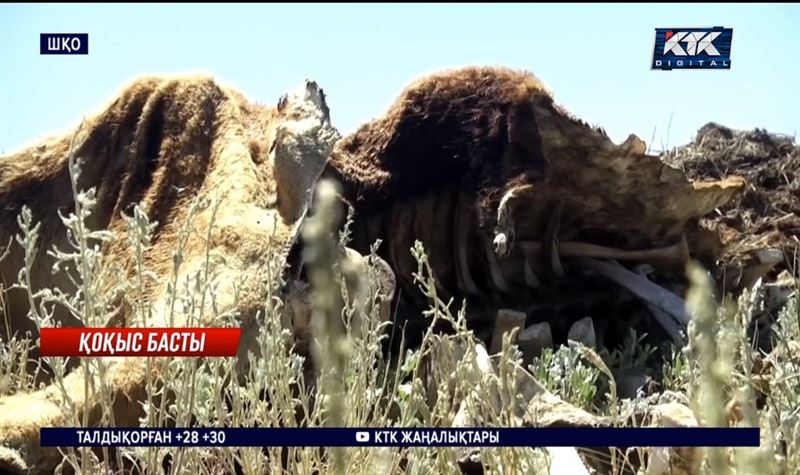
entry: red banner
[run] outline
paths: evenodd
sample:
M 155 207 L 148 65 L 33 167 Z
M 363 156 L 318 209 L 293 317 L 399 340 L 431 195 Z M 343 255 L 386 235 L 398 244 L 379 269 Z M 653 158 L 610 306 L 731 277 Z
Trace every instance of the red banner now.
M 40 336 L 41 356 L 95 356 L 99 357 L 112 356 L 180 356 L 184 357 L 223 356 L 235 356 L 238 348 L 241 332 L 241 328 L 42 328 Z

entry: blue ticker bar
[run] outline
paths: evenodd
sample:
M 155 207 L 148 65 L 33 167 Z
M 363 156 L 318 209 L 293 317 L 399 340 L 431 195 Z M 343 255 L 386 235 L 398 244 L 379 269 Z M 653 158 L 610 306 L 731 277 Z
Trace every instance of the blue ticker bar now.
M 693 428 L 674 427 L 664 428 L 560 428 L 266 428 L 167 428 L 159 429 L 137 428 L 41 428 L 40 433 L 42 447 L 119 446 L 264 447 L 419 447 L 442 446 L 490 447 L 495 446 L 518 447 L 758 447 L 760 440 L 759 427 L 745 428 L 701 427 Z

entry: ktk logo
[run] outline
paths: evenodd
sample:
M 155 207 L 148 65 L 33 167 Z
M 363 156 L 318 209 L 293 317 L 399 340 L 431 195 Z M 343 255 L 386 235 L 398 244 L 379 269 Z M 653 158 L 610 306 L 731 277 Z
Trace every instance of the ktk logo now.
M 731 61 L 732 29 L 719 26 L 707 28 L 676 27 L 672 28 L 656 28 L 655 41 L 651 69 L 658 70 L 693 69 L 697 70 L 706 69 L 714 69 L 725 70 L 730 69 Z
M 695 56 L 703 52 L 707 53 L 710 56 L 720 56 L 720 52 L 714 47 L 713 41 L 722 33 L 717 31 L 705 32 L 680 32 L 674 33 L 669 31 L 665 33 L 665 42 L 663 54 L 671 53 L 677 56 Z M 686 50 L 681 46 L 681 42 L 686 44 Z

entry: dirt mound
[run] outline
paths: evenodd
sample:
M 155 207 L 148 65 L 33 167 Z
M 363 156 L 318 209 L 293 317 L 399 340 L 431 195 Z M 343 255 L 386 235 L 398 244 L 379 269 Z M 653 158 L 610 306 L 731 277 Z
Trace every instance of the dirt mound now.
M 770 133 L 764 130 L 737 131 L 715 123 L 708 123 L 699 130 L 694 141 L 662 156 L 664 162 L 683 169 L 689 178 L 696 180 L 719 179 L 734 175 L 743 177 L 747 184 L 741 198 L 723 206 L 703 219 L 701 224 L 706 228 L 719 230 L 724 248 L 720 263 L 729 265 L 750 261 L 755 254 L 766 249 L 773 249 L 783 254 L 783 259 L 775 268 L 779 271 L 791 265 L 800 245 L 800 147 L 792 137 Z

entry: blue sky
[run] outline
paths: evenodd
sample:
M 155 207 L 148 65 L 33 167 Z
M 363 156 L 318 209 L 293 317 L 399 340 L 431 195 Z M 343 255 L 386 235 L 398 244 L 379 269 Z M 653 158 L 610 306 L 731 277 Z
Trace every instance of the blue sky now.
M 46 134 L 65 131 L 77 125 L 83 115 L 95 113 L 126 84 L 140 74 L 207 72 L 259 102 L 274 103 L 284 91 L 307 78 L 316 80 L 327 93 L 334 123 L 343 134 L 352 131 L 361 123 L 381 114 L 407 83 L 418 76 L 443 68 L 475 64 L 497 64 L 534 71 L 554 92 L 556 101 L 588 122 L 603 126 L 615 142 L 634 132 L 656 148 L 684 143 L 707 121 L 716 121 L 735 128 L 761 128 L 792 135 L 800 133 L 800 5 L 682 4 L 642 5 L 449 4 L 323 5 L 232 4 L 60 5 L 0 4 L 0 153 L 9 153 Z M 734 28 L 731 71 L 650 71 L 655 27 L 717 26 Z M 78 32 L 90 34 L 88 56 L 39 56 L 39 36 L 43 32 Z

